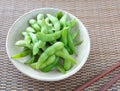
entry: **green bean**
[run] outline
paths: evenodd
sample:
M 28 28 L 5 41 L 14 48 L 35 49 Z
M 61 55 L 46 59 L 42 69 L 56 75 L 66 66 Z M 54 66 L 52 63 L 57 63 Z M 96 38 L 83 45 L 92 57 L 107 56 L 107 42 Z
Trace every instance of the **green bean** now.
M 37 69 L 46 61 L 48 57 L 52 55 L 57 51 L 63 48 L 64 46 L 65 45 L 61 42 L 56 42 L 56 43 L 46 49 L 41 55 L 38 60 L 38 64 L 37 62 L 38 66 L 37 64 Z
M 64 28 L 62 32 L 61 40 L 64 44 L 66 47 L 67 43 L 67 28 Z
M 74 40 L 79 34 L 79 30 L 76 30 L 76 31 L 72 33 L 72 39 Z
M 71 61 L 70 61 L 67 59 L 66 58 L 63 62 L 64 69 L 66 70 L 66 71 L 70 69 L 72 65 Z
M 60 57 L 61 57 L 70 61 L 74 64 L 76 64 L 76 63 L 75 59 L 70 56 L 68 52 L 64 47 L 62 50 L 56 52 L 55 54 Z
M 60 29 L 60 24 L 59 20 L 55 17 L 49 14 L 47 14 L 48 17 L 53 24 L 55 28 L 56 31 L 59 31 Z
M 66 73 L 66 72 L 64 68 L 61 64 L 57 64 L 56 66 L 59 71 L 64 74 Z
M 48 58 L 44 63 L 45 64 L 43 64 L 38 68 L 42 69 L 46 67 L 55 61 L 55 57 L 56 59 L 55 55 L 53 55 L 49 57 Z
M 40 39 L 42 41 L 46 42 L 53 41 L 61 37 L 61 31 L 56 32 L 51 34 L 46 34 L 39 32 L 37 34 L 38 39 Z
M 67 14 L 64 14 L 62 18 L 60 20 L 60 24 L 65 27 L 66 25 L 67 18 Z
M 30 54 L 30 50 L 25 50 L 23 51 L 18 53 L 12 56 L 12 58 L 19 58 L 24 57 Z
M 30 32 L 35 32 L 35 30 L 31 27 L 29 27 L 25 29 L 27 30 L 25 31 Z
M 64 14 L 60 11 L 61 12 L 57 12 L 55 16 L 58 18 L 59 21 L 63 15 Z

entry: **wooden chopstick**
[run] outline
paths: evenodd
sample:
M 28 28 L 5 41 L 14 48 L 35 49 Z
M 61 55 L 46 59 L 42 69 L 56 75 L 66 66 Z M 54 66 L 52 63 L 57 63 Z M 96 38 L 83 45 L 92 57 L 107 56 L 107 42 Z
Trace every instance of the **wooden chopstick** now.
M 92 79 L 87 82 L 81 86 L 77 88 L 74 90 L 72 91 L 81 91 L 92 84 L 93 83 L 103 77 L 108 74 L 112 71 L 119 67 L 120 67 L 120 62 L 118 62 L 118 63 L 103 71 L 103 72 L 96 76 Z
M 105 86 L 104 84 L 104 88 L 103 86 L 99 91 L 107 91 L 107 89 L 111 87 L 119 78 L 120 80 L 120 73 L 118 74 L 108 82 L 107 83 Z

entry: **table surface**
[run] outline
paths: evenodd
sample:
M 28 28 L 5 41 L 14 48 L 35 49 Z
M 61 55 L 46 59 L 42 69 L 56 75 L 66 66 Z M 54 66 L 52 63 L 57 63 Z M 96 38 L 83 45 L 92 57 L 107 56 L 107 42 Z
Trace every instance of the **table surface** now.
M 53 91 L 70 91 L 80 85 L 81 85 L 101 72 L 114 64 L 118 62 L 120 62 L 120 0 L 0 0 L 0 91 Z M 88 59 L 86 63 L 82 69 L 74 75 L 64 80 L 63 80 L 56 82 L 48 82 L 38 81 L 29 77 L 26 76 L 17 70 L 13 65 L 8 58 L 6 51 L 5 44 L 7 33 L 10 27 L 17 18 L 25 13 L 34 9 L 40 8 L 44 8 L 42 7 L 49 7 L 62 9 L 67 11 L 78 17 L 84 24 L 88 30 L 91 40 L 91 51 Z M 120 68 L 119 68 L 102 78 L 84 90 L 85 91 L 97 91 L 102 87 L 113 77 L 120 72 Z M 120 91 L 120 80 L 119 80 L 114 84 L 113 84 L 111 88 L 108 89 L 108 91 Z

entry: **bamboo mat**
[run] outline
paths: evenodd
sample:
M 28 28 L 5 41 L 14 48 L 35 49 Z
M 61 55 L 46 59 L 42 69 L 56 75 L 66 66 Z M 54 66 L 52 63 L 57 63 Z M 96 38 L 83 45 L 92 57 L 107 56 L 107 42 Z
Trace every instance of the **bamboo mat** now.
M 0 91 L 70 91 L 88 80 L 92 78 L 103 70 L 106 69 L 116 63 L 120 61 L 120 0 L 0 0 Z M 83 22 L 87 29 L 88 29 L 91 40 L 91 51 L 88 60 L 82 69 L 74 75 L 64 80 L 63 80 L 56 82 L 48 82 L 38 81 L 34 79 L 28 77 L 24 75 L 15 68 L 8 58 L 7 53 L 6 55 L 5 42 L 7 33 L 9 29 L 12 24 L 18 17 L 31 10 L 39 8 L 43 8 L 44 7 L 49 7 L 62 9 L 67 11 L 78 17 Z M 84 90 L 85 91 L 97 91 L 113 77 L 120 72 L 120 67 L 113 72 L 96 82 Z M 120 91 L 120 80 L 118 80 L 117 83 L 113 84 L 111 88 L 108 89 L 108 91 Z

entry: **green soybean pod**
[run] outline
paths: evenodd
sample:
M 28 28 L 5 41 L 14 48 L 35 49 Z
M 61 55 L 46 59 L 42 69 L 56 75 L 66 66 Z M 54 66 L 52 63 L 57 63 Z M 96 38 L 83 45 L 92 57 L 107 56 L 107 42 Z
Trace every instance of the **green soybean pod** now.
M 37 21 L 34 19 L 30 19 L 29 22 L 30 25 L 36 24 Z
M 24 64 L 32 64 L 34 60 L 34 57 L 31 58 L 24 62 Z
M 55 28 L 56 31 L 59 31 L 60 29 L 60 24 L 59 20 L 55 17 L 49 14 L 47 14 L 47 16 L 53 24 Z
M 58 57 L 63 57 L 61 58 L 66 59 L 70 61 L 74 64 L 76 64 L 76 63 L 75 59 L 70 56 L 68 52 L 64 47 L 63 49 L 58 51 L 55 53 Z
M 35 55 L 39 52 L 38 43 L 39 42 L 36 42 L 33 47 L 33 55 Z
M 23 36 L 24 34 L 26 44 L 30 44 L 31 40 L 31 38 L 27 32 L 22 32 Z
M 34 43 L 38 42 L 37 35 L 31 32 L 29 34 L 31 38 L 33 43 Z
M 55 61 L 46 67 L 42 69 L 40 70 L 44 72 L 48 72 L 54 67 L 55 67 L 58 62 L 59 58 L 58 57 L 54 60 Z
M 66 72 L 64 68 L 61 64 L 57 64 L 56 66 L 59 71 L 64 74 L 66 73 Z
M 41 21 L 41 33 L 43 33 L 47 34 L 48 32 L 47 25 L 44 19 L 42 20 Z
M 42 69 L 46 67 L 55 61 L 55 57 L 56 59 L 55 55 L 53 55 L 49 57 L 48 58 L 40 67 L 40 69 Z
M 28 27 L 27 29 L 26 27 L 26 32 L 35 32 L 35 31 L 32 27 Z
M 71 61 L 67 59 L 66 58 L 63 62 L 64 69 L 66 70 L 66 71 L 70 69 L 72 65 Z
M 26 47 L 32 50 L 32 45 L 30 44 L 26 44 L 26 41 L 24 40 L 20 40 L 16 42 L 15 45 L 21 47 Z
M 44 14 L 38 14 L 37 17 L 37 21 L 44 19 Z
M 29 65 L 34 69 L 37 69 L 37 63 L 33 63 Z
M 57 12 L 55 16 L 58 18 L 59 21 L 63 15 L 64 14 L 60 11 L 58 12 Z
M 32 25 L 31 25 L 36 31 L 40 31 L 40 26 L 36 23 Z
M 16 54 L 11 57 L 12 58 L 19 58 L 24 57 L 30 54 L 30 50 L 28 49 L 29 50 L 25 50 Z
M 34 29 L 37 31 L 40 31 L 40 27 L 35 19 L 31 19 L 30 18 L 29 23 L 32 27 Z
M 52 55 L 57 51 L 63 48 L 64 48 L 64 44 L 61 42 L 56 42 L 56 43 L 46 49 L 41 55 L 38 60 L 37 64 L 37 68 L 38 68 L 46 61 L 48 57 Z
M 50 24 L 50 19 L 47 17 L 45 20 L 46 27 L 48 31 L 48 33 L 53 33 L 53 27 L 51 23 Z
M 67 18 L 67 14 L 64 14 L 62 18 L 60 20 L 60 24 L 65 27 L 66 25 Z
M 18 46 L 22 47 L 26 46 L 26 44 L 25 40 L 20 40 L 16 42 L 15 45 Z
M 83 41 L 82 40 L 78 40 L 74 42 L 75 47 L 76 46 L 82 44 Z
M 67 26 L 71 28 L 70 29 L 71 31 L 72 27 L 74 27 L 76 23 L 76 19 L 74 17 L 72 20 L 67 22 Z
M 39 51 L 40 48 L 44 48 L 45 44 L 45 42 L 42 42 L 40 39 L 39 41 L 34 43 L 33 48 L 33 55 L 36 55 Z
M 79 30 L 76 30 L 76 31 L 72 33 L 72 39 L 74 40 L 79 34 Z
M 67 38 L 67 28 L 65 28 L 60 32 L 62 32 L 61 35 L 61 40 L 64 44 L 66 46 L 68 41 Z
M 69 54 L 73 54 L 73 53 L 69 47 L 67 46 L 64 47 L 67 49 L 67 50 Z
M 70 49 L 72 51 L 72 55 L 75 51 L 75 48 L 74 43 L 72 37 L 70 33 L 70 30 L 68 28 L 68 37 L 67 35 L 68 39 L 68 45 Z
M 53 41 L 61 37 L 61 31 L 57 31 L 57 32 L 50 34 L 46 34 L 39 32 L 37 34 L 38 39 L 42 40 L 40 41 L 48 42 Z

